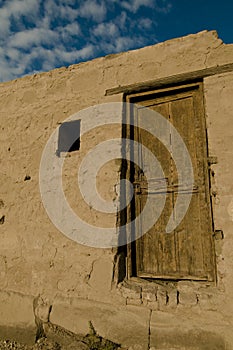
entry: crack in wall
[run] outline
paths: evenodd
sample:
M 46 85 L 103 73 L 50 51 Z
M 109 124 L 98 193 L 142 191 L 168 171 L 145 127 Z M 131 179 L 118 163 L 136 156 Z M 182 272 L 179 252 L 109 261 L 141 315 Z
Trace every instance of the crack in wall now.
M 150 308 L 149 320 L 148 335 L 148 350 L 150 350 L 151 335 L 151 323 L 152 311 Z
M 204 64 L 205 68 L 208 68 L 207 61 L 210 55 L 213 51 L 217 49 L 221 46 L 224 45 L 222 41 L 215 47 L 209 47 L 207 48 L 207 52 L 205 54 Z
M 94 264 L 99 260 L 97 259 L 96 259 L 92 261 L 91 266 L 90 272 L 86 275 L 85 280 L 85 281 L 89 286 L 89 282 L 94 269 Z

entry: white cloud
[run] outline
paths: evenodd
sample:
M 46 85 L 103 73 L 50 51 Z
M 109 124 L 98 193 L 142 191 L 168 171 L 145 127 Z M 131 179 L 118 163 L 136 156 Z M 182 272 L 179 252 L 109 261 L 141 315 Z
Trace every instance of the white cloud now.
M 58 4 L 54 1 L 56 0 L 45 0 L 44 3 L 45 12 L 46 16 L 52 20 L 53 20 L 56 18 L 62 18 L 68 20 L 73 21 L 77 18 L 78 14 L 78 10 L 68 6 L 66 2 L 60 1 Z
M 13 55 L 13 58 L 12 58 L 9 63 L 9 59 L 6 55 L 6 54 L 5 50 L 1 49 L 0 52 L 0 76 L 2 81 L 3 81 L 9 80 L 15 78 L 24 74 L 25 70 L 25 65 L 24 56 L 20 51 L 16 50 Z
M 130 50 L 128 49 L 138 48 L 144 45 L 145 41 L 145 40 L 142 36 L 138 36 L 136 35 L 131 37 L 127 36 L 119 36 L 117 37 L 107 41 L 103 41 L 98 44 L 101 50 L 103 50 L 106 54 L 111 53 L 115 53 Z
M 21 16 L 25 16 L 29 17 L 32 21 L 37 17 L 39 9 L 39 1 L 35 0 L 20 0 L 22 1 L 16 0 L 10 1 L 6 2 L 3 4 L 5 5 L 0 8 L 0 39 L 2 39 L 8 35 L 9 35 L 10 31 L 11 23 L 11 19 L 13 18 L 17 19 L 21 17 Z
M 2 80 L 8 80 L 24 74 L 28 71 L 31 75 L 39 70 L 34 70 L 33 65 L 34 60 L 39 60 L 41 63 L 41 67 L 39 71 L 47 71 L 52 69 L 57 66 L 62 66 L 68 63 L 76 62 L 81 59 L 86 59 L 93 55 L 94 51 L 93 45 L 89 44 L 78 50 L 67 51 L 65 47 L 61 45 L 52 50 L 41 47 L 35 47 L 28 53 L 24 53 L 17 49 L 8 49 L 7 54 L 11 54 L 11 64 L 9 68 L 9 61 L 4 57 L 5 53 L 4 50 L 0 50 L 0 75 Z
M 69 63 L 73 61 L 77 61 L 79 59 L 85 59 L 89 57 L 94 53 L 94 49 L 93 45 L 88 45 L 79 50 L 67 51 L 63 48 L 63 49 L 61 48 L 55 49 L 55 53 L 58 58 L 64 62 Z
M 135 45 L 135 39 L 130 37 L 118 37 L 115 43 L 115 51 L 124 51 L 126 48 L 131 47 Z M 138 42 L 137 38 L 136 41 Z
M 147 7 L 148 7 L 155 10 L 157 12 L 166 14 L 169 13 L 172 7 L 172 4 L 166 0 L 159 0 L 161 1 L 155 0 L 127 0 L 125 1 L 119 2 L 119 3 L 122 7 L 130 12 L 136 13 L 142 6 Z
M 9 39 L 8 45 L 11 47 L 22 48 L 27 49 L 36 46 L 44 44 L 48 44 L 50 43 L 58 40 L 58 36 L 56 32 L 48 29 L 40 28 L 34 28 L 32 29 L 19 32 L 12 35 Z
M 3 13 L 0 13 L 0 39 L 3 38 L 4 38 L 9 34 L 10 30 L 10 22 L 9 18 L 6 17 L 5 18 Z
M 140 16 L 140 10 L 142 6 L 152 9 L 151 14 L 155 11 L 165 13 L 169 12 L 171 7 L 167 0 L 84 0 L 10 0 L 0 1 L 0 81 L 10 80 L 26 74 L 32 74 L 39 71 L 50 70 L 60 66 L 72 64 L 101 55 L 137 48 L 152 43 L 150 33 L 157 24 L 149 18 Z M 137 18 L 131 15 L 137 12 Z M 153 37 L 153 42 L 157 41 Z
M 151 19 L 147 18 L 143 18 L 139 20 L 138 23 L 138 27 L 141 28 L 146 29 L 150 29 L 153 23 Z
M 139 36 L 131 37 L 121 37 L 123 36 L 116 38 L 115 47 L 115 51 L 118 52 L 128 50 L 128 48 L 141 47 L 139 46 L 143 45 L 143 37 Z
M 64 31 L 72 35 L 77 35 L 81 33 L 81 30 L 79 24 L 74 22 L 75 23 L 71 23 L 67 25 L 64 28 L 63 26 Z
M 10 0 L 12 1 L 7 1 L 1 10 L 6 17 L 14 16 L 16 18 L 26 14 L 30 16 L 31 17 L 33 17 L 38 13 L 40 1 L 34 0 Z
M 120 2 L 120 5 L 124 8 L 134 13 L 136 13 L 142 5 L 143 6 L 153 8 L 155 2 L 152 0 L 131 0 L 127 1 L 124 1 Z
M 80 16 L 88 19 L 92 19 L 93 21 L 100 22 L 104 20 L 107 12 L 107 10 L 106 6 L 104 2 L 98 3 L 94 0 L 87 0 L 80 6 L 79 10 L 79 14 Z
M 108 36 L 110 37 L 114 37 L 118 35 L 119 35 L 119 30 L 116 24 L 112 22 L 108 22 L 106 23 L 102 23 L 96 26 L 93 30 L 93 34 L 96 36 L 104 37 Z
M 20 59 L 21 53 L 20 55 L 20 50 L 19 50 L 15 48 L 9 47 L 8 49 L 7 47 L 5 51 L 4 51 L 7 57 L 12 61 L 16 61 Z
M 118 24 L 119 28 L 123 29 L 125 27 L 127 19 L 127 13 L 124 11 L 122 11 L 120 15 L 116 18 L 116 20 Z
M 81 34 L 82 33 L 80 27 L 78 23 L 74 22 L 69 24 L 68 24 L 65 26 L 61 26 L 57 28 L 57 31 L 61 34 L 63 39 L 66 40 L 70 39 L 70 36 L 76 36 Z

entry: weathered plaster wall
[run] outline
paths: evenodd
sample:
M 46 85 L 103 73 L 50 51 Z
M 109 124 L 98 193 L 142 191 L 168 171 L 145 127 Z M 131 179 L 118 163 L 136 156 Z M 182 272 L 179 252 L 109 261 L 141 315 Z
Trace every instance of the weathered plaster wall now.
M 172 40 L 150 47 L 97 59 L 92 61 L 0 84 L 0 160 L 1 168 L 0 185 L 1 191 L 0 218 L 5 217 L 0 227 L 1 242 L 0 249 L 0 324 L 33 326 L 32 297 L 41 294 L 48 313 L 48 305 L 53 305 L 49 320 L 74 331 L 86 333 L 90 319 L 100 334 L 130 347 L 138 344 L 146 349 L 148 345 L 157 349 L 175 348 L 194 349 L 224 349 L 226 343 L 229 349 L 233 349 L 233 338 L 231 331 L 233 325 L 231 292 L 233 281 L 231 272 L 233 244 L 231 235 L 233 211 L 232 162 L 232 98 L 233 74 L 229 73 L 204 78 L 204 87 L 210 155 L 217 156 L 219 162 L 213 166 L 212 187 L 216 194 L 214 200 L 214 215 L 215 229 L 224 230 L 224 240 L 216 240 L 218 282 L 217 286 L 187 282 L 167 286 L 141 285 L 124 283 L 118 287 L 112 282 L 113 276 L 115 250 L 91 248 L 73 242 L 60 233 L 50 221 L 43 207 L 38 186 L 39 166 L 43 149 L 53 130 L 69 116 L 87 107 L 103 102 L 122 101 L 122 94 L 105 97 L 105 91 L 111 88 L 165 77 L 233 62 L 233 45 L 224 45 L 214 32 L 202 32 L 198 34 Z M 88 135 L 79 151 L 67 160 L 67 170 L 72 164 L 71 178 L 75 179 L 77 167 L 88 149 L 107 136 L 104 129 Z M 105 169 L 108 186 L 98 183 L 104 196 L 115 195 L 113 188 L 119 177 L 119 162 L 112 162 Z M 97 222 L 102 221 L 102 217 L 83 206 L 78 206 L 79 213 Z M 21 320 L 10 313 L 11 297 L 16 304 L 16 313 L 21 314 L 21 306 L 25 305 L 25 313 Z M 67 194 L 75 210 L 76 193 L 67 181 Z M 121 136 L 121 129 L 108 130 L 108 138 Z M 109 217 L 107 226 L 114 224 L 116 217 Z
M 215 241 L 217 261 L 218 286 L 224 293 L 224 303 L 222 307 L 226 316 L 232 314 L 232 290 L 233 284 L 232 265 L 233 261 L 232 246 L 233 214 L 232 216 L 233 200 L 232 166 L 233 148 L 232 150 L 233 131 L 232 124 L 233 120 L 232 107 L 232 99 L 231 99 L 233 83 L 233 73 L 228 73 L 209 77 L 204 80 L 208 138 L 209 142 L 209 149 L 210 155 L 217 157 L 217 164 L 212 165 L 213 176 L 212 177 L 213 211 L 215 230 L 222 230 L 224 235 L 224 239 Z

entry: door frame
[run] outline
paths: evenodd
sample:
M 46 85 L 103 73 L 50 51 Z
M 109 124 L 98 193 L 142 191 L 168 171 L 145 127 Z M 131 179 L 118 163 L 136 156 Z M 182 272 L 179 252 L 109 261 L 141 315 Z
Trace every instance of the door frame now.
M 191 82 L 187 84 L 175 85 L 157 89 L 153 89 L 141 92 L 126 94 L 124 96 L 124 101 L 133 104 L 150 96 L 160 96 L 171 93 L 177 93 L 197 87 L 203 95 L 203 82 L 199 80 L 200 81 Z M 210 223 L 212 236 L 214 236 L 214 228 L 212 204 L 210 189 L 210 170 L 208 167 L 208 142 L 204 104 L 203 107 L 204 114 L 201 120 L 203 132 L 207 133 L 203 142 L 204 151 L 207 159 L 206 166 L 204 171 L 205 175 L 205 185 L 208 203 L 209 214 L 211 222 Z M 133 278 L 142 279 L 141 277 L 137 277 L 136 268 L 136 244 L 134 240 L 132 242 L 127 244 L 125 252 L 126 258 L 126 274 L 127 278 Z M 127 124 L 133 121 L 133 114 L 131 109 L 132 107 L 127 104 L 126 109 L 124 112 L 124 117 L 123 121 L 124 129 L 122 133 L 123 137 L 134 139 L 134 132 L 132 127 Z M 124 222 L 129 223 L 134 219 L 135 213 L 135 201 L 132 201 L 130 206 L 127 207 L 125 211 Z M 126 166 L 124 174 L 129 181 L 133 182 L 135 173 L 133 164 Z M 216 281 L 216 267 L 214 243 L 213 238 L 211 247 L 213 258 L 213 272 L 214 276 L 213 280 Z M 130 232 L 126 232 L 126 235 L 132 237 L 135 233 L 135 228 L 131 223 Z M 152 279 L 156 281 L 160 279 L 159 277 Z

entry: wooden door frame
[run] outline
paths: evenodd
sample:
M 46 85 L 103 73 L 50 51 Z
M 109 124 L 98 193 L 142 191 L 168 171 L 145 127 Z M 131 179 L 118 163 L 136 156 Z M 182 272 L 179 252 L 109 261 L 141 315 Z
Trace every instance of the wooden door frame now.
M 203 84 L 202 80 L 198 80 L 187 84 L 169 86 L 158 89 L 157 90 L 153 89 L 146 91 L 134 93 L 126 94 L 124 96 L 124 101 L 130 103 L 136 103 L 137 100 L 143 99 L 152 95 L 156 96 L 164 94 L 168 94 L 169 92 L 174 93 L 192 89 L 196 87 L 200 90 L 203 99 Z M 126 258 L 126 274 L 127 278 L 131 278 L 142 279 L 142 278 L 136 276 L 136 259 L 135 242 L 127 244 L 125 252 Z M 211 222 L 210 224 L 212 233 L 214 236 L 214 226 L 212 204 L 210 192 L 210 178 L 209 173 L 208 162 L 206 162 L 205 172 L 205 187 L 208 200 L 207 204 L 209 209 L 209 214 Z M 131 111 L 126 107 L 127 110 L 124 112 L 125 124 L 124 137 L 133 138 L 133 133 L 132 128 L 128 124 L 133 117 Z M 203 140 L 203 146 L 207 161 L 208 159 L 208 140 L 206 130 L 206 120 L 205 116 L 204 101 L 203 104 L 203 109 L 204 113 L 203 118 L 201 118 L 203 133 L 205 132 L 205 140 Z M 132 207 L 133 203 L 131 206 L 126 209 L 125 223 L 129 223 L 133 218 L 133 210 L 136 209 Z M 212 250 L 214 266 L 213 268 L 214 272 L 214 281 L 216 281 L 216 266 L 214 244 L 212 239 Z M 125 174 L 126 178 L 132 181 L 132 165 L 127 167 Z M 127 235 L 132 234 L 135 229 L 131 227 L 131 232 L 126 232 Z M 159 279 L 155 278 L 155 281 Z

